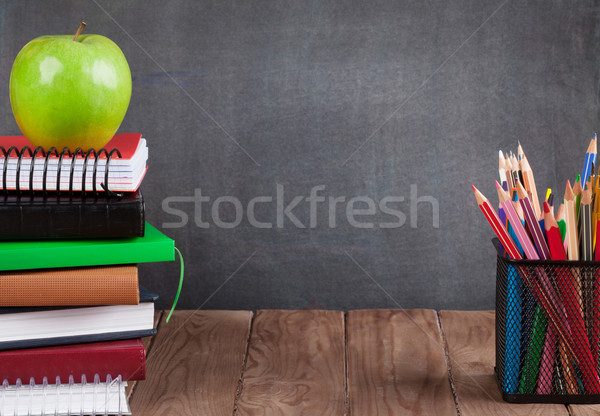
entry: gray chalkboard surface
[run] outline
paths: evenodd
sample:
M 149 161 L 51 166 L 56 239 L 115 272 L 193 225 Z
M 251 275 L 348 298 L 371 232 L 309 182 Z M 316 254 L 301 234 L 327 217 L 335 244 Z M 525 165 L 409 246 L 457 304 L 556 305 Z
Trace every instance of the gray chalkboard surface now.
M 73 34 L 81 19 L 87 22 L 86 32 L 101 34 L 113 39 L 125 53 L 133 74 L 132 102 L 119 132 L 142 132 L 150 147 L 149 170 L 142 187 L 146 199 L 148 220 L 176 240 L 186 260 L 186 280 L 180 308 L 336 308 L 413 307 L 467 309 L 494 307 L 495 265 L 492 232 L 477 208 L 471 190 L 472 182 L 494 201 L 498 149 L 514 150 L 519 139 L 533 167 L 540 193 L 551 186 L 561 199 L 565 181 L 580 172 L 589 138 L 598 127 L 598 7 L 593 1 L 504 1 L 500 0 L 418 1 L 157 1 L 0 1 L 0 105 L 1 135 L 18 134 L 7 92 L 12 60 L 25 43 L 42 34 Z M 161 294 L 161 307 L 167 307 L 175 293 L 178 267 L 172 263 L 141 266 L 141 283 Z

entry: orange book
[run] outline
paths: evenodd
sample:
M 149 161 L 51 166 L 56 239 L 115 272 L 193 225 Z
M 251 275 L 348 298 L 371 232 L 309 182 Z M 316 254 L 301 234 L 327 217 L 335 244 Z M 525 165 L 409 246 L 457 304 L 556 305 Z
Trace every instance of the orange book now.
M 138 270 L 137 265 L 119 265 L 113 266 L 66 268 L 13 271 L 0 272 L 0 307 L 49 306 L 131 305 L 137 305 L 139 301 Z

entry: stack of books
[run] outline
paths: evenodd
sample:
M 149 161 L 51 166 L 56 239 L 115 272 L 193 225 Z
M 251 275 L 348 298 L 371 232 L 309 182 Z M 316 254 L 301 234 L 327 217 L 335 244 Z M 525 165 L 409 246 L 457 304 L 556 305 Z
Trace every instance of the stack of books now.
M 174 242 L 145 221 L 143 198 L 139 188 L 147 169 L 148 148 L 140 134 L 122 134 L 114 137 L 104 151 L 68 151 L 35 149 L 21 136 L 0 137 L 0 283 L 0 414 L 22 415 L 63 414 L 130 414 L 125 389 L 128 382 L 145 379 L 145 349 L 141 337 L 154 335 L 154 305 L 157 295 L 139 285 L 137 263 L 174 260 Z

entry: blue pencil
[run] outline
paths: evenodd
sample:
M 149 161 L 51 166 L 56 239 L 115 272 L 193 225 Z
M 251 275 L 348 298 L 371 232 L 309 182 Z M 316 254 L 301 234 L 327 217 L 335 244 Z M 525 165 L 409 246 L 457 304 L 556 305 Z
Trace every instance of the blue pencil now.
M 591 140 L 585 155 L 584 164 L 581 179 L 582 188 L 584 188 L 586 184 L 591 173 L 592 164 L 596 162 L 597 148 L 597 134 L 594 132 L 594 136 Z

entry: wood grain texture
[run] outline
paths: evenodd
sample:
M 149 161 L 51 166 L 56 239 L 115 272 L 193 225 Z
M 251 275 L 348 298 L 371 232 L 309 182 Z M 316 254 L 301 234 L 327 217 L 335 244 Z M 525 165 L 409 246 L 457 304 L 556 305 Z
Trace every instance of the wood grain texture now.
M 140 415 L 157 415 L 232 416 L 233 408 L 246 350 L 252 316 L 252 311 L 176 311 L 167 325 L 164 321 L 166 314 L 162 318 L 161 327 L 153 342 L 150 355 L 147 361 L 147 379 L 137 385 L 130 403 L 133 414 Z
M 321 310 L 277 311 L 258 311 L 254 320 L 241 392 L 237 406 L 237 416 L 254 415 L 284 415 L 288 416 L 301 415 L 326 415 L 331 416 L 344 415 L 346 411 L 345 392 L 344 318 L 342 312 Z
M 572 416 L 596 416 L 600 415 L 600 405 L 568 405 Z
M 134 390 L 138 382 L 144 382 L 142 380 L 129 382 L 126 388 L 126 397 L 130 400 Z M 152 342 L 155 337 L 144 337 L 142 339 L 146 352 L 146 359 L 148 359 Z M 160 324 L 163 313 L 163 311 L 155 311 L 154 316 L 154 327 L 157 328 L 157 334 L 160 329 Z
M 351 415 L 457 415 L 456 409 L 448 375 L 445 354 L 436 312 L 432 310 L 362 310 L 348 312 L 347 317 L 347 345 L 349 406 Z
M 511 404 L 504 402 L 494 376 L 495 354 L 495 316 L 493 311 L 442 311 L 440 314 L 442 327 L 445 334 L 451 370 L 461 416 L 502 415 L 542 415 L 546 416 L 553 415 L 568 416 L 565 405 L 555 404 Z

